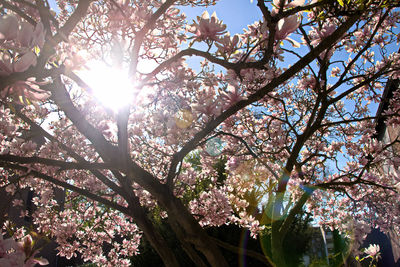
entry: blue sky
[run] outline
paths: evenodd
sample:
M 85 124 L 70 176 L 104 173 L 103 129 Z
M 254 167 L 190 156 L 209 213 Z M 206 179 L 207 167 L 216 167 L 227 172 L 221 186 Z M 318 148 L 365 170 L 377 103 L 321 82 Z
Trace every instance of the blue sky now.
M 223 21 L 227 26 L 227 30 L 231 32 L 232 36 L 235 33 L 241 33 L 245 27 L 247 29 L 247 25 L 251 24 L 255 21 L 260 20 L 262 15 L 255 3 L 250 3 L 250 0 L 219 0 L 215 6 L 211 6 L 207 8 L 201 7 L 192 8 L 190 7 L 183 7 L 182 9 L 184 13 L 188 16 L 188 21 L 190 22 L 198 16 L 202 14 L 205 9 L 211 14 L 215 11 L 217 13 L 217 17 Z
M 261 13 L 255 3 L 250 3 L 250 0 L 219 0 L 215 6 L 211 6 L 207 8 L 201 7 L 191 8 L 193 7 L 182 7 L 182 9 L 188 17 L 188 21 L 190 22 L 198 16 L 202 14 L 204 10 L 207 10 L 210 14 L 215 11 L 216 11 L 218 18 L 222 19 L 228 26 L 227 30 L 233 33 L 237 33 L 242 32 L 243 28 L 247 28 L 247 25 L 251 24 L 255 21 L 261 19 Z M 57 11 L 56 0 L 49 0 L 50 5 L 53 9 Z
M 56 0 L 49 0 L 50 7 L 54 10 L 57 11 L 58 9 L 56 4 Z

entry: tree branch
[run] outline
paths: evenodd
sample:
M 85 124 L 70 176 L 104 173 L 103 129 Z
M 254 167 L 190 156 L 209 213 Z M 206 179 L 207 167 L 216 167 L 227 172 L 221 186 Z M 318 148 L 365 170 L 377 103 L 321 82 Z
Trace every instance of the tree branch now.
M 116 203 L 103 198 L 85 189 L 83 189 L 57 179 L 34 170 L 32 170 L 27 167 L 22 166 L 6 162 L 0 162 L 0 167 L 3 167 L 22 171 L 47 181 L 53 184 L 72 191 L 82 195 L 97 202 L 105 205 L 122 212 L 125 214 L 129 214 L 129 210 L 126 208 Z
M 55 35 L 45 42 L 44 46 L 40 54 L 37 65 L 41 68 L 45 68 L 44 67 L 49 57 L 55 52 L 54 48 L 58 44 L 63 41 L 67 41 L 68 37 L 75 27 L 86 14 L 90 4 L 94 0 L 79 0 L 77 8 L 75 10 L 68 19 L 65 23 L 58 31 Z
M 40 134 L 48 139 L 52 142 L 57 143 L 60 148 L 67 152 L 70 156 L 80 163 L 87 164 L 88 162 L 74 151 L 61 142 L 56 138 L 39 126 L 18 110 L 15 110 L 16 115 L 19 117 L 30 126 L 31 130 L 32 130 Z M 109 187 L 117 193 L 121 195 L 123 195 L 122 193 L 122 189 L 99 171 L 97 170 L 93 170 L 93 169 L 89 171 L 94 175 L 104 184 Z
M 28 22 L 34 26 L 37 24 L 35 20 L 34 20 L 25 13 L 20 10 L 20 9 L 15 6 L 10 4 L 4 0 L 0 0 L 0 4 L 7 9 L 11 10 L 23 18 Z
M 100 132 L 85 119 L 80 111 L 76 109 L 70 98 L 69 94 L 65 88 L 65 86 L 62 82 L 60 77 L 55 77 L 53 84 L 47 86 L 52 93 L 52 98 L 56 103 L 64 112 L 69 119 L 73 122 L 75 127 L 95 146 L 96 150 L 102 157 L 104 161 L 108 162 L 115 161 L 118 157 L 117 148 L 108 142 Z
M 177 165 L 177 162 L 181 161 L 186 155 L 196 147 L 198 143 L 220 124 L 234 114 L 252 103 L 261 99 L 270 92 L 283 83 L 292 77 L 315 59 L 317 58 L 319 54 L 339 40 L 347 30 L 349 30 L 354 23 L 360 18 L 361 14 L 356 14 L 348 18 L 348 20 L 341 25 L 329 36 L 322 41 L 315 49 L 311 51 L 282 74 L 278 77 L 273 79 L 270 83 L 260 89 L 255 93 L 251 95 L 245 100 L 241 100 L 229 108 L 220 115 L 211 121 L 189 141 L 182 147 L 180 151 L 175 153 L 170 166 L 172 168 Z
M 101 163 L 79 162 L 68 162 L 57 160 L 38 157 L 35 156 L 31 157 L 24 157 L 8 154 L 0 155 L 0 161 L 10 162 L 14 162 L 22 164 L 33 163 L 37 163 L 46 165 L 51 166 L 57 166 L 61 168 L 59 171 L 71 169 L 75 169 L 80 170 L 84 169 L 88 170 L 101 169 L 116 169 L 115 164 L 107 163 Z

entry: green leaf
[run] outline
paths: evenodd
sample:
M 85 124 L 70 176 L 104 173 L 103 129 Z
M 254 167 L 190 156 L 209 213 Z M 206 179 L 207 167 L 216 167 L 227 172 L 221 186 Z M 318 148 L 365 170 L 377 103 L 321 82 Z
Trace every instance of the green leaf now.
M 337 1 L 341 7 L 344 7 L 344 3 L 343 0 L 337 0 Z

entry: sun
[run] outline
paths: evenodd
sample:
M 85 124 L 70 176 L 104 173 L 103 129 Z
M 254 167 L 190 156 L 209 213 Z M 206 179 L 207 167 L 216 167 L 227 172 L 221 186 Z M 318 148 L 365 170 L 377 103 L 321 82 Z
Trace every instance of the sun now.
M 134 94 L 134 85 L 127 72 L 120 68 L 110 66 L 100 61 L 91 62 L 86 65 L 87 68 L 79 73 L 81 78 L 92 90 L 94 96 L 100 103 L 114 111 L 117 111 L 132 102 Z

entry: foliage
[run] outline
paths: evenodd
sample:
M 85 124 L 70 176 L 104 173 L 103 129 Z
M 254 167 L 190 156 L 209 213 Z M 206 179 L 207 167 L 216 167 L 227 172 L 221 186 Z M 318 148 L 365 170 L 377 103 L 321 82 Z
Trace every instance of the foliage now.
M 296 215 L 295 219 L 290 227 L 288 234 L 285 237 L 283 241 L 283 251 L 287 266 L 300 266 L 302 261 L 302 257 L 308 252 L 311 244 L 312 232 L 310 223 L 312 219 L 310 215 L 303 211 Z M 260 234 L 260 238 L 264 252 L 271 258 L 274 256 L 271 253 L 271 231 L 264 231 Z

